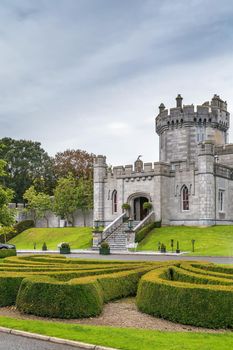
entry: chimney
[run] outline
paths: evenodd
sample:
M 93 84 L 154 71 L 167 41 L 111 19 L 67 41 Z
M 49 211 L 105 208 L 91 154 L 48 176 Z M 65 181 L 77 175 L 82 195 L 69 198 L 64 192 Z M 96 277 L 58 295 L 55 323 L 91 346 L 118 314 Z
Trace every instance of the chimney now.
M 177 103 L 176 107 L 178 108 L 182 108 L 182 101 L 183 99 L 181 95 L 179 93 L 176 98 L 176 103 Z

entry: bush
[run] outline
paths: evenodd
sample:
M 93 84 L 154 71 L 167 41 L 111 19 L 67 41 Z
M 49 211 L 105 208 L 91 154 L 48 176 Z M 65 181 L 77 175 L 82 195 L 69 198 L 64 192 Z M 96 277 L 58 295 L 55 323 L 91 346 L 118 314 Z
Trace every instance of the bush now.
M 155 227 L 156 223 L 154 222 L 152 223 L 147 225 L 137 232 L 135 238 L 135 242 L 138 243 L 142 241 L 147 235 L 147 234 L 153 230 L 156 226 Z
M 131 204 L 125 203 L 122 204 L 122 209 L 129 210 L 130 210 L 131 206 L 129 205 Z
M 101 248 L 105 249 L 109 249 L 109 245 L 108 242 L 104 241 L 101 243 Z
M 161 219 L 160 221 L 155 222 L 155 228 L 160 228 L 162 223 Z
M 45 242 L 44 242 L 42 246 L 42 251 L 47 251 L 47 246 Z
M 17 234 L 21 233 L 26 230 L 30 228 L 36 227 L 35 226 L 35 224 L 33 220 L 24 220 L 20 222 L 18 222 L 18 223 L 14 225 L 15 231 L 16 229 Z
M 152 209 L 153 206 L 151 202 L 144 202 L 143 204 L 143 208 L 144 210 L 148 210 L 148 211 Z
M 16 250 L 14 249 L 1 249 L 0 252 L 0 258 L 4 258 L 12 256 L 16 256 L 17 254 L 16 255 Z
M 62 248 L 65 249 L 63 248 L 68 249 L 70 248 L 70 244 L 65 242 L 63 242 L 59 244 L 59 248 Z
M 147 274 L 141 279 L 138 290 L 137 299 L 137 305 L 140 311 L 175 322 L 211 328 L 222 328 L 233 327 L 233 313 L 229 310 L 233 310 L 233 290 L 232 281 L 205 276 L 189 273 L 186 269 L 183 274 L 182 269 L 172 267 L 168 268 L 163 267 Z

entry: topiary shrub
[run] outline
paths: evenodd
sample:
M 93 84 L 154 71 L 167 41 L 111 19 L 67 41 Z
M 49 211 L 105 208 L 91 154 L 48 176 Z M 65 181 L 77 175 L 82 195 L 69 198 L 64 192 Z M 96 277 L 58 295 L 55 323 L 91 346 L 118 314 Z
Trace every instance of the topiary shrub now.
M 42 251 L 47 251 L 47 246 L 45 242 L 44 242 L 42 246 Z

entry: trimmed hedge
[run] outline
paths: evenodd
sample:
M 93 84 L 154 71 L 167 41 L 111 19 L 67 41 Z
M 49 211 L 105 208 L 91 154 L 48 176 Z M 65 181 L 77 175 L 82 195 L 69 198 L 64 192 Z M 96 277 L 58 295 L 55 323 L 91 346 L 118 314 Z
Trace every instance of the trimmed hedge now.
M 156 227 L 158 227 L 156 222 L 154 222 L 152 223 L 147 225 L 137 232 L 135 238 L 135 242 L 138 243 L 142 241 L 147 235 L 150 232 Z
M 101 313 L 103 305 L 102 291 L 96 280 L 91 279 L 85 283 L 57 283 L 53 280 L 48 278 L 39 278 L 34 277 L 24 279 L 21 285 L 17 298 L 16 304 L 18 309 L 23 312 L 40 316 L 65 318 L 88 317 L 97 315 Z
M 223 278 L 212 277 L 197 275 L 186 270 L 182 275 L 182 269 L 172 266 L 168 268 L 162 268 L 148 273 L 140 280 L 137 296 L 137 305 L 140 311 L 175 322 L 211 328 L 233 328 L 233 285 L 224 285 L 233 282 Z
M 14 225 L 15 231 L 16 229 L 17 234 L 21 233 L 26 230 L 30 228 L 36 227 L 35 226 L 35 224 L 33 220 L 24 220 L 20 222 L 18 222 L 18 223 Z
M 233 327 L 233 274 L 230 268 L 224 267 L 220 271 L 216 265 L 204 263 L 186 262 L 166 262 L 162 263 L 154 262 L 112 262 L 94 260 L 70 259 L 60 256 L 52 256 L 34 255 L 32 256 L 7 257 L 0 266 L 0 306 L 12 305 L 16 303 L 18 309 L 23 312 L 41 316 L 67 318 L 88 317 L 100 314 L 105 303 L 119 298 L 137 295 L 137 303 L 139 310 L 150 314 L 177 322 L 199 326 L 213 328 Z
M 19 290 L 16 303 L 18 310 L 27 313 L 31 313 L 38 316 L 68 318 L 77 318 L 95 316 L 99 315 L 102 311 L 104 302 L 136 294 L 138 282 L 142 274 L 147 272 L 149 268 L 142 268 L 136 271 L 120 272 L 109 275 L 91 276 L 77 279 L 73 279 L 66 283 L 60 283 L 51 278 L 45 277 L 31 277 L 24 279 Z
M 0 249 L 0 258 L 4 258 L 12 256 L 16 256 L 17 254 L 15 249 Z

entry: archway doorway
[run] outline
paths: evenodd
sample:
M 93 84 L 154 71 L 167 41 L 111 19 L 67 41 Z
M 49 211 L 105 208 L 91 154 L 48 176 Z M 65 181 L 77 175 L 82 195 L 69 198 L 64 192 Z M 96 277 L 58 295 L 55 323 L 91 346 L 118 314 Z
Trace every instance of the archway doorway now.
M 134 220 L 139 221 L 143 220 L 145 218 L 147 214 L 147 210 L 144 210 L 143 208 L 143 204 L 146 202 L 148 202 L 148 198 L 141 196 L 136 198 L 135 198 L 133 202 L 134 216 Z

